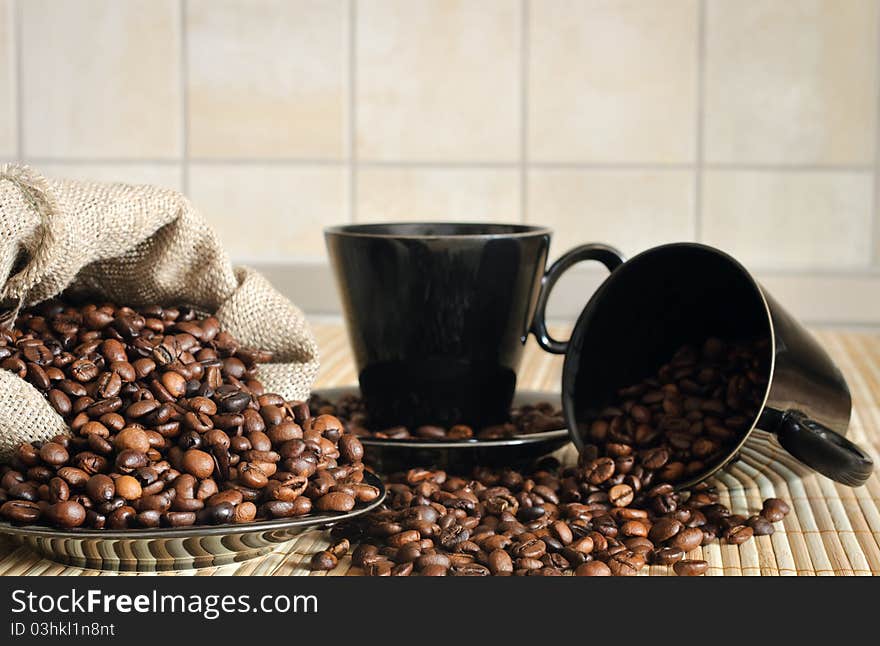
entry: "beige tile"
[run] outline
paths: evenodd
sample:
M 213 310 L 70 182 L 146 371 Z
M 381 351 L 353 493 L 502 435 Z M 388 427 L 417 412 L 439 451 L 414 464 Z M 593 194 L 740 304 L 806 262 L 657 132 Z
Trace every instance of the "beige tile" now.
M 191 200 L 216 230 L 233 259 L 243 262 L 270 262 L 324 259 L 326 255 L 322 231 L 325 226 L 347 222 L 347 170 L 341 166 L 306 166 L 283 164 L 255 164 L 238 165 L 224 164 L 193 164 L 190 169 L 189 192 Z
M 347 101 L 347 0 L 257 0 L 243 5 L 240 0 L 191 0 L 187 5 L 187 24 L 189 127 L 190 154 L 196 157 L 292 157 L 326 159 L 343 157 L 345 138 L 345 108 Z
M 90 180 L 100 182 L 118 182 L 130 184 L 144 184 L 155 185 L 180 191 L 182 186 L 182 172 L 181 165 L 176 163 L 159 164 L 153 163 L 127 163 L 123 164 L 97 163 L 52 163 L 34 165 L 35 169 L 46 176 L 55 179 Z
M 528 142 L 530 158 L 539 161 L 594 162 L 688 162 L 694 159 L 696 116 L 696 79 L 698 0 L 543 0 L 530 3 L 529 108 Z
M 13 4 L 11 0 L 0 0 L 0 162 L 11 159 L 17 154 L 16 117 L 15 57 Z
M 605 242 L 618 248 L 628 256 L 660 243 L 694 239 L 694 218 L 693 174 L 689 171 L 602 171 L 565 169 L 561 170 L 531 170 L 529 176 L 527 222 L 551 227 L 555 231 L 551 255 L 556 257 L 574 245 L 587 242 Z
M 872 175 L 868 173 L 814 172 L 711 171 L 704 174 L 703 205 L 703 237 L 705 241 L 729 251 L 748 266 L 763 269 L 840 269 L 864 267 L 868 264 L 871 250 Z
M 519 71 L 520 65 L 519 28 L 520 4 L 514 0 L 371 0 L 357 4 L 357 128 L 356 133 L 357 153 L 361 159 L 388 160 L 494 161 L 518 159 L 519 146 Z
M 357 174 L 357 222 L 394 221 L 462 221 L 519 222 L 519 170 L 410 168 L 362 168 Z
M 705 95 L 705 157 L 710 162 L 767 163 L 863 164 L 873 162 L 875 144 L 878 49 L 878 2 L 874 0 L 709 0 L 707 11 L 707 47 Z
M 66 0 L 62 2 L 47 0 L 29 0 L 21 3 L 23 42 L 22 46 L 24 145 L 27 157 L 142 158 L 173 158 L 180 154 L 181 113 L 179 63 L 179 3 L 174 0 Z

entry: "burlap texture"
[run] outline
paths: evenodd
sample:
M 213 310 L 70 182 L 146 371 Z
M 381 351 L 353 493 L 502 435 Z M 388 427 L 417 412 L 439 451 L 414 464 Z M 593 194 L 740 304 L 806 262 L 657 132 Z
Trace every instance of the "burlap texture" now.
M 258 272 L 246 267 L 233 267 L 215 234 L 186 198 L 175 191 L 156 187 L 46 179 L 25 165 L 0 165 L 0 323 L 10 324 L 18 310 L 68 291 L 128 305 L 187 304 L 216 315 L 222 326 L 246 345 L 273 351 L 273 363 L 261 366 L 260 377 L 267 389 L 291 399 L 306 399 L 318 370 L 317 345 L 303 313 L 269 284 Z M 0 459 L 21 441 L 44 440 L 68 429 L 37 389 L 13 374 L 0 369 Z

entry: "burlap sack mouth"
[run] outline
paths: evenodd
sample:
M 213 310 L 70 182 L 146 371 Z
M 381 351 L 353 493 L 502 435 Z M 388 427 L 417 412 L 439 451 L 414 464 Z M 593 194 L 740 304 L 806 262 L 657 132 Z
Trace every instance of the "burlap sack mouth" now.
M 157 187 L 47 179 L 27 166 L 6 164 L 0 171 L 0 325 L 10 325 L 20 309 L 63 294 L 88 295 L 122 305 L 186 304 L 205 312 L 214 313 L 223 328 L 245 345 L 273 352 L 273 362 L 260 366 L 260 379 L 269 390 L 292 400 L 306 400 L 318 371 L 318 348 L 303 312 L 282 295 L 260 274 L 247 266 L 234 268 L 215 233 L 185 197 L 172 190 Z M 23 441 L 45 440 L 69 430 L 61 418 L 35 388 L 12 373 L 0 369 L 0 459 L 7 457 L 12 449 Z

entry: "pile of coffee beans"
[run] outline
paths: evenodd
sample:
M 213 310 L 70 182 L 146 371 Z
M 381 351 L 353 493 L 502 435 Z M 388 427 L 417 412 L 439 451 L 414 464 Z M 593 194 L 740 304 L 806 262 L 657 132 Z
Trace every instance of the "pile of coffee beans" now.
M 69 425 L 74 434 L 58 436 L 47 442 L 20 445 L 9 465 L 0 466 L 0 517 L 8 521 L 30 524 L 40 523 L 66 529 L 81 527 L 118 529 L 250 522 L 263 519 L 302 516 L 311 512 L 345 512 L 380 495 L 378 489 L 363 482 L 363 448 L 357 437 L 345 433 L 341 421 L 330 415 L 312 416 L 306 402 L 289 403 L 277 394 L 267 393 L 256 377 L 258 363 L 270 360 L 271 354 L 240 345 L 212 316 L 202 317 L 187 307 L 147 307 L 136 309 L 106 304 L 69 305 L 52 300 L 20 315 L 13 329 L 0 329 L 0 367 L 13 372 L 34 385 Z
M 707 571 L 707 562 L 686 557 L 695 548 L 719 538 L 733 545 L 773 532 L 773 525 L 786 515 L 789 505 L 778 499 L 766 500 L 761 512 L 747 517 L 730 512 L 713 488 L 701 483 L 688 491 L 677 491 L 673 483 L 698 475 L 725 458 L 753 424 L 765 392 L 769 346 L 765 341 L 730 344 L 713 338 L 698 346 L 684 346 L 651 377 L 619 391 L 616 400 L 594 415 L 583 430 L 589 439 L 576 466 L 564 468 L 552 459 L 544 460 L 533 472 L 481 469 L 464 477 L 436 470 L 416 469 L 389 478 L 387 507 L 334 530 L 336 535 L 360 544 L 352 556 L 353 563 L 373 575 L 501 575 L 518 574 L 606 576 L 634 575 L 648 563 L 671 565 L 677 575 L 698 575 Z M 336 561 L 322 553 L 311 564 L 321 570 Z
M 405 426 L 379 429 L 373 428 L 369 420 L 364 400 L 356 395 L 347 395 L 334 402 L 316 394 L 311 397 L 309 404 L 314 415 L 327 414 L 335 416 L 343 421 L 347 431 L 357 436 L 381 439 L 407 440 L 452 441 L 473 439 L 482 440 L 495 440 L 565 428 L 565 421 L 561 409 L 548 402 L 517 406 L 512 409 L 509 421 L 475 430 L 472 426 L 463 423 L 447 427 L 426 425 L 411 429 Z
M 358 543 L 351 556 L 352 564 L 371 576 L 452 576 L 521 575 L 632 576 L 648 564 L 672 565 L 675 573 L 681 576 L 701 575 L 709 569 L 707 561 L 688 557 L 693 549 L 720 538 L 731 544 L 741 544 L 754 536 L 773 534 L 773 523 L 782 520 L 790 508 L 780 499 L 766 499 L 760 512 L 748 517 L 731 513 L 711 486 L 700 484 L 688 493 L 677 492 L 669 482 L 635 490 L 629 482 L 606 487 L 592 484 L 585 466 L 563 468 L 551 457 L 527 473 L 509 469 L 478 469 L 464 478 L 437 470 L 415 469 L 389 477 L 385 508 L 333 528 L 331 534 L 336 542 L 329 550 L 314 555 L 310 564 L 313 570 L 333 569 L 352 543 Z

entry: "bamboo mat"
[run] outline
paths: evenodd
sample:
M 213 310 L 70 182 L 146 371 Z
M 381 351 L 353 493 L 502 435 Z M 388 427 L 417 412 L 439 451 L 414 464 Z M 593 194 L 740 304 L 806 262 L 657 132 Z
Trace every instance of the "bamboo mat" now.
M 762 536 L 739 546 L 716 543 L 692 551 L 690 558 L 704 558 L 710 563 L 707 575 L 724 576 L 749 575 L 789 576 L 794 575 L 880 575 L 880 479 L 876 473 L 866 486 L 853 490 L 812 473 L 782 452 L 768 439 L 757 439 L 744 449 L 741 459 L 714 479 L 724 501 L 736 514 L 758 511 L 762 499 L 777 496 L 791 502 L 792 511 L 772 536 Z M 869 450 L 877 463 L 880 450 L 880 334 L 820 330 L 815 333 L 843 371 L 851 388 L 854 406 L 850 436 Z M 159 574 L 164 576 L 261 575 L 339 576 L 359 573 L 346 556 L 332 573 L 311 573 L 307 566 L 312 553 L 327 546 L 326 533 L 311 531 L 266 556 L 239 564 Z M 320 323 L 314 326 L 321 352 L 322 367 L 316 388 L 357 383 L 343 328 L 340 324 Z M 145 576 L 92 571 L 54 564 L 0 536 L 0 575 Z M 524 389 L 559 391 L 563 359 L 542 352 L 530 339 L 520 371 L 519 384 Z M 652 566 L 642 571 L 646 575 L 672 576 L 668 566 Z M 557 330 L 559 336 L 565 338 L 565 330 Z

